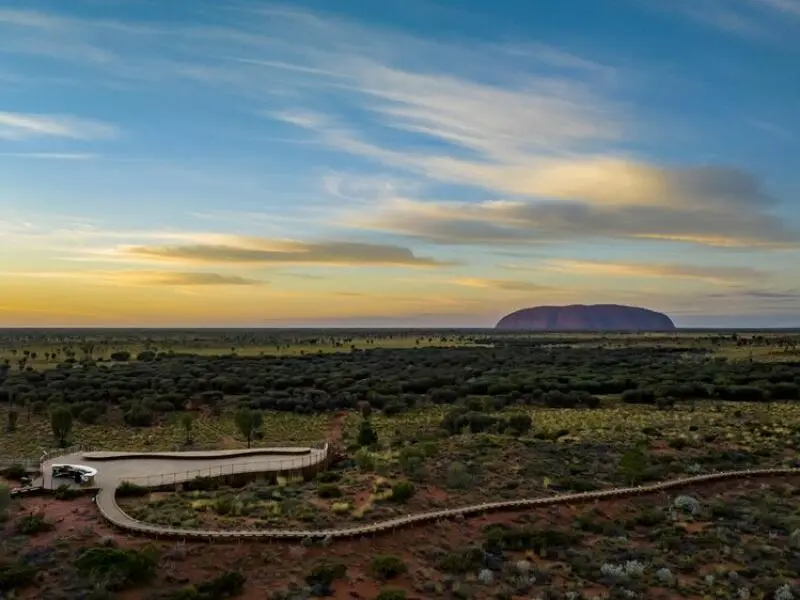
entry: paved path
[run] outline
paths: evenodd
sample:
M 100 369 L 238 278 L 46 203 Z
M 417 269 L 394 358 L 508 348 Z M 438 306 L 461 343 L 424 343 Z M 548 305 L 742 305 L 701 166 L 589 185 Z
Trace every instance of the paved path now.
M 83 464 L 98 469 L 93 486 L 102 491 L 113 490 L 123 481 L 130 481 L 150 488 L 169 483 L 177 483 L 202 476 L 216 476 L 234 473 L 256 472 L 271 473 L 296 470 L 321 462 L 325 459 L 325 450 L 310 448 L 261 448 L 263 449 L 149 453 L 92 452 L 70 454 L 52 458 L 43 463 L 43 484 L 45 488 L 52 489 L 62 483 L 69 483 L 68 479 L 53 480 L 51 474 L 51 464 Z
M 185 529 L 149 524 L 133 519 L 117 506 L 113 489 L 104 488 L 98 495 L 97 504 L 104 517 L 114 525 L 123 530 L 152 537 L 185 540 L 217 540 L 224 541 L 248 539 L 268 539 L 297 540 L 306 538 L 331 539 L 349 538 L 376 534 L 418 524 L 431 523 L 450 518 L 478 515 L 501 510 L 516 510 L 562 504 L 574 504 L 600 500 L 650 494 L 687 486 L 726 480 L 762 477 L 787 476 L 800 476 L 800 468 L 779 468 L 775 469 L 760 469 L 715 473 L 682 478 L 649 485 L 527 499 L 499 501 L 417 514 L 354 527 L 324 530 L 226 530 L 222 531 Z
M 124 529 L 137 530 L 137 522 L 121 510 L 115 499 L 116 488 L 125 480 L 147 487 L 156 487 L 167 484 L 179 483 L 203 476 L 218 476 L 237 473 L 275 473 L 296 471 L 323 462 L 327 456 L 327 445 L 323 448 L 280 448 L 186 452 L 142 453 L 94 452 L 69 454 L 52 458 L 43 463 L 43 484 L 46 489 L 52 489 L 63 483 L 71 483 L 68 479 L 53 479 L 51 472 L 52 464 L 82 464 L 96 468 L 98 472 L 91 487 L 97 488 L 96 503 L 102 515 L 111 523 Z

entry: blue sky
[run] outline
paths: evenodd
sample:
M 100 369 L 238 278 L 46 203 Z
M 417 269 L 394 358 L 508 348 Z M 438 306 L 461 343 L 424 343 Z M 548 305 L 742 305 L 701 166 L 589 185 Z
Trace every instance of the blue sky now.
M 547 0 L 539 2 L 344 1 L 168 3 L 142 0 L 0 1 L 0 232 L 6 241 L 0 252 L 5 291 L 0 301 L 0 325 L 331 325 L 488 326 L 509 310 L 540 304 L 619 302 L 664 310 L 685 326 L 788 326 L 800 324 L 800 0 Z

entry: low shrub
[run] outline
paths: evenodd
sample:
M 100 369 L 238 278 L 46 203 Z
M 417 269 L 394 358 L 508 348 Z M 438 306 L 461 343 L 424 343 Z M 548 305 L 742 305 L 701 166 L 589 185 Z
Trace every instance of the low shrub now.
M 0 560 L 0 592 L 11 592 L 14 590 L 22 588 L 33 582 L 37 571 L 36 567 L 23 565 L 19 563 Z
M 16 522 L 15 527 L 16 532 L 23 535 L 33 535 L 53 530 L 55 525 L 45 520 L 44 514 L 37 514 L 24 515 Z
M 396 556 L 388 555 L 378 555 L 373 558 L 372 565 L 372 573 L 377 579 L 388 580 L 398 576 L 407 571 L 407 568 L 402 559 Z
M 669 439 L 668 443 L 669 447 L 674 449 L 679 450 L 686 448 L 689 444 L 688 440 L 684 438 L 680 437 Z
M 221 485 L 219 479 L 206 476 L 202 476 L 188 481 L 183 484 L 184 489 L 188 491 L 214 491 L 219 489 Z
M 75 560 L 74 564 L 79 574 L 96 580 L 105 582 L 107 589 L 114 591 L 145 584 L 153 580 L 157 574 L 158 556 L 156 552 L 151 549 L 140 550 L 102 547 L 95 547 L 85 551 Z
M 343 494 L 340 488 L 333 484 L 324 484 L 319 486 L 317 493 L 320 498 L 340 498 Z
M 408 501 L 415 493 L 415 488 L 412 482 L 406 481 L 401 481 L 396 483 L 392 487 L 392 492 L 390 498 L 393 502 L 404 503 Z
M 319 483 L 333 483 L 337 482 L 341 480 L 341 474 L 335 471 L 323 471 L 317 474 L 316 478 Z
M 338 503 L 333 503 L 331 507 L 331 511 L 336 514 L 344 514 L 350 511 L 351 505 L 347 502 L 336 502 Z
M 437 564 L 437 568 L 442 571 L 448 573 L 462 574 L 474 571 L 481 567 L 483 563 L 485 553 L 480 547 L 469 547 L 464 549 L 449 552 L 440 557 Z
M 67 484 L 62 484 L 55 490 L 53 495 L 55 499 L 60 500 L 69 501 L 84 495 L 84 491 L 79 488 L 74 488 Z
M 15 481 L 19 481 L 27 476 L 27 470 L 23 465 L 19 464 L 14 464 L 0 470 L 0 475 L 6 479 Z
M 541 556 L 548 551 L 567 547 L 576 541 L 577 535 L 553 529 L 535 529 L 528 527 L 513 528 L 500 524 L 491 524 L 484 529 L 486 547 L 491 549 L 510 550 L 532 550 Z
M 244 585 L 246 582 L 246 577 L 240 573 L 236 572 L 227 572 L 211 580 L 199 584 L 186 587 L 173 593 L 168 596 L 168 600 L 220 600 L 228 598 L 233 598 L 242 594 L 244 590 Z
M 116 488 L 116 495 L 119 497 L 141 497 L 147 495 L 149 492 L 148 488 L 128 481 L 124 481 Z
M 306 583 L 311 586 L 319 585 L 328 590 L 333 581 L 344 577 L 347 569 L 344 564 L 325 561 L 320 561 L 312 567 L 311 571 L 305 578 Z
M 592 491 L 597 489 L 597 484 L 593 481 L 589 479 L 585 479 L 578 477 L 570 476 L 572 477 L 566 477 L 558 481 L 557 486 L 570 491 L 579 493 Z
M 376 600 L 406 600 L 406 592 L 401 589 L 386 588 L 388 589 L 381 590 Z

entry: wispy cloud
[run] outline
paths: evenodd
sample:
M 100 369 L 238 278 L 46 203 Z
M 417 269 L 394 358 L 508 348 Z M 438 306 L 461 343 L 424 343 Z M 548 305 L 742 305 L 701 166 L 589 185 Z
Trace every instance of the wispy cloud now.
M 450 283 L 463 287 L 478 289 L 497 290 L 520 292 L 532 292 L 551 291 L 552 287 L 538 284 L 534 282 L 518 280 L 487 278 L 461 277 L 450 280 Z
M 620 277 L 653 278 L 671 278 L 697 280 L 712 283 L 732 283 L 762 279 L 767 275 L 763 272 L 749 267 L 721 266 L 708 266 L 667 263 L 609 262 L 591 261 L 582 261 L 563 259 L 553 259 L 545 262 L 542 269 L 566 273 Z
M 142 285 L 171 286 L 244 286 L 265 285 L 265 281 L 248 278 L 240 276 L 210 272 L 183 272 L 161 271 L 126 271 L 112 274 L 114 279 L 123 282 Z
M 800 0 L 744 0 L 744 1 L 770 9 L 774 10 L 789 16 L 800 17 Z
M 212 272 L 179 271 L 125 270 L 114 271 L 94 269 L 95 270 L 63 271 L 40 271 L 30 270 L 22 272 L 14 271 L 0 272 L 0 276 L 12 278 L 23 278 L 49 280 L 79 280 L 84 283 L 120 284 L 124 285 L 181 287 L 186 286 L 258 286 L 267 284 L 267 281 L 230 274 L 223 274 Z
M 37 153 L 31 152 L 1 152 L 0 157 L 42 160 L 90 160 L 100 157 L 96 154 L 84 153 L 49 153 L 41 152 Z
M 731 298 L 733 296 L 737 298 L 743 298 L 761 301 L 765 300 L 770 301 L 796 303 L 800 307 L 800 289 L 776 291 L 778 290 L 753 289 L 738 289 L 733 291 L 721 292 L 715 292 L 706 294 L 707 297 L 717 299 Z
M 0 8 L 0 23 L 10 24 L 34 28 L 51 30 L 61 28 L 70 23 L 69 20 L 50 13 L 28 10 Z
M 796 31 L 793 35 L 790 30 L 799 22 L 794 22 L 800 15 L 800 3 L 796 0 L 673 0 L 669 2 L 659 2 L 651 0 L 639 0 L 643 3 L 657 10 L 671 12 L 716 29 L 743 38 L 762 42 L 777 43 L 796 43 Z
M 768 133 L 784 140 L 792 140 L 796 139 L 795 134 L 788 128 L 769 121 L 760 119 L 749 118 L 746 119 L 746 123 L 755 128 Z
M 88 140 L 113 138 L 119 135 L 119 129 L 115 126 L 97 121 L 66 115 L 50 115 L 10 112 L 0 112 L 0 139 L 19 140 L 40 137 L 57 137 Z
M 287 265 L 295 264 L 341 266 L 387 266 L 430 267 L 445 264 L 431 258 L 417 257 L 410 249 L 392 245 L 334 241 L 328 242 L 307 242 L 231 236 L 226 243 L 165 246 L 129 246 L 116 249 L 115 253 L 119 258 L 158 261 L 214 264 Z
M 615 239 L 667 241 L 723 247 L 797 248 L 800 244 L 800 233 L 758 207 L 736 202 L 692 206 L 688 198 L 676 198 L 675 204 L 611 205 L 598 205 L 569 201 L 531 202 L 519 201 L 499 201 L 479 203 L 449 202 L 425 202 L 400 198 L 382 204 L 373 210 L 346 215 L 347 223 L 367 229 L 395 233 L 444 244 L 482 244 L 505 245 Z M 732 199 L 740 199 L 734 193 Z

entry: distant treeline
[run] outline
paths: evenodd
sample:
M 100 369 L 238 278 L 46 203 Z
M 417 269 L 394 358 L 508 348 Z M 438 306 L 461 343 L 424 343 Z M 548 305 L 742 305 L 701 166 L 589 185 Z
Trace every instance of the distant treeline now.
M 147 426 L 163 414 L 204 406 L 215 412 L 230 403 L 258 409 L 307 413 L 355 408 L 366 401 L 375 409 L 393 413 L 428 404 L 466 404 L 476 410 L 501 409 L 513 404 L 558 407 L 597 407 L 603 396 L 618 396 L 623 402 L 668 405 L 678 401 L 716 399 L 739 401 L 795 400 L 800 398 L 800 363 L 734 362 L 713 357 L 697 347 L 642 347 L 613 349 L 596 347 L 547 346 L 535 344 L 501 344 L 495 347 L 388 349 L 286 357 L 231 357 L 172 356 L 153 352 L 139 357 L 140 361 L 115 363 L 73 362 L 44 371 L 0 369 L 0 404 L 11 404 L 19 411 L 46 412 L 49 406 L 66 404 L 77 419 L 89 423 L 102 419 L 110 407 L 119 407 L 130 425 Z

